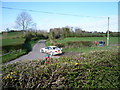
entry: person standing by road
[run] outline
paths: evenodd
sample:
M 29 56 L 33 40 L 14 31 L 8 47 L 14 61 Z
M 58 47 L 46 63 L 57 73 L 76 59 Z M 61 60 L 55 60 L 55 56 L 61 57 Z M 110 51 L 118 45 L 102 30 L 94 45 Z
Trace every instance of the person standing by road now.
M 50 58 L 50 57 L 49 53 L 46 53 L 44 57 L 45 59 L 45 63 L 49 64 Z
M 105 41 L 103 41 L 103 45 L 105 45 Z
M 96 47 L 98 44 L 98 42 L 96 40 L 95 43 Z
M 99 46 L 102 47 L 104 44 L 103 40 L 100 40 L 99 42 Z

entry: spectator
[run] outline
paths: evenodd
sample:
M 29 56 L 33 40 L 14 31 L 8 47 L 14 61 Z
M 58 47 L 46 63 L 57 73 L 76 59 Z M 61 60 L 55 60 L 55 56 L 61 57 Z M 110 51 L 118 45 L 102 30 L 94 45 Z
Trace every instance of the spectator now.
M 103 41 L 103 45 L 105 45 L 105 41 Z
M 99 46 L 102 47 L 104 43 L 102 39 L 100 42 L 99 40 Z
M 96 40 L 95 43 L 96 47 L 98 44 L 98 42 Z
M 46 53 L 45 56 L 45 60 L 50 60 L 50 57 L 49 53 Z

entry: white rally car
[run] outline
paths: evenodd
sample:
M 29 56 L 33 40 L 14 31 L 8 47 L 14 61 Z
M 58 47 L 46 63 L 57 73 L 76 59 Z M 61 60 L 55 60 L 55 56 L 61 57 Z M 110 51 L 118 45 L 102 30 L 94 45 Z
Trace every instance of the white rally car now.
M 42 48 L 41 47 L 40 52 L 45 53 L 50 53 L 48 54 L 52 55 L 62 54 L 62 48 L 58 48 L 57 46 L 47 46 L 49 47 Z

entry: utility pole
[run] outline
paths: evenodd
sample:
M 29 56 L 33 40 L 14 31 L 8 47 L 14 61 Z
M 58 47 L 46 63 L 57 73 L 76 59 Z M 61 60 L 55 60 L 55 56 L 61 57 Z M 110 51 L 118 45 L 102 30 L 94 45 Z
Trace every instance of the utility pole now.
M 109 46 L 109 21 L 110 17 L 108 17 L 108 25 L 107 36 L 107 46 Z

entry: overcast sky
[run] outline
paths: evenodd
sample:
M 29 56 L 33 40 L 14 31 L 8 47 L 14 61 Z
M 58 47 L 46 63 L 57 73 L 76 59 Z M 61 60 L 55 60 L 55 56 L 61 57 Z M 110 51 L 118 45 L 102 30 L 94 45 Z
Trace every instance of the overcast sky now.
M 52 0 L 52 2 L 47 2 L 49 0 L 45 0 L 46 2 L 39 2 L 35 0 L 32 2 L 29 0 L 23 0 L 26 1 L 28 2 L 12 2 L 16 0 L 6 0 L 2 1 L 2 7 L 7 7 L 12 8 L 14 9 L 8 9 L 2 8 L 2 27 L 0 30 L 4 30 L 7 28 L 12 29 L 16 29 L 15 26 L 15 21 L 18 14 L 25 10 L 30 14 L 33 19 L 34 22 L 37 23 L 37 28 L 39 29 L 43 29 L 48 31 L 50 28 L 65 27 L 65 26 L 78 27 L 82 28 L 83 30 L 90 31 L 98 31 L 105 32 L 107 31 L 108 19 L 106 18 L 110 17 L 110 31 L 118 31 L 118 0 L 105 0 L 102 2 L 99 1 L 102 1 L 103 0 L 96 0 L 98 1 L 100 2 L 95 2 L 94 0 L 86 0 L 86 2 L 70 2 L 72 0 L 70 0 L 67 2 L 53 2 L 56 0 Z M 19 9 L 25 9 L 23 10 L 17 10 Z M 104 1 L 108 1 L 109 2 L 104 2 Z M 29 10 L 33 10 L 34 11 L 29 11 Z M 49 13 L 44 13 L 47 12 Z M 79 0 L 75 0 L 77 1 Z M 9 1 L 11 2 L 8 2 Z M 87 2 L 88 1 L 90 2 Z M 111 2 L 112 1 L 114 2 Z

